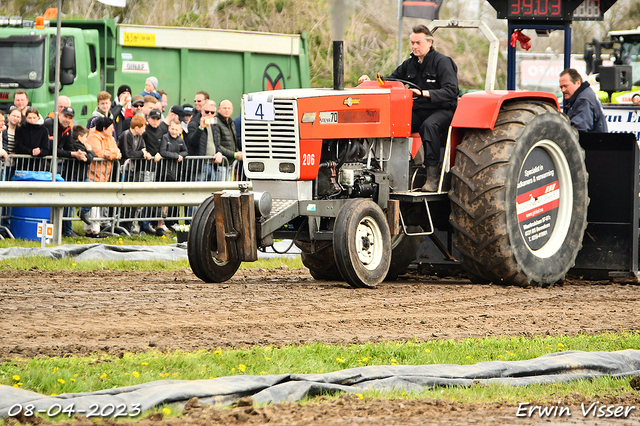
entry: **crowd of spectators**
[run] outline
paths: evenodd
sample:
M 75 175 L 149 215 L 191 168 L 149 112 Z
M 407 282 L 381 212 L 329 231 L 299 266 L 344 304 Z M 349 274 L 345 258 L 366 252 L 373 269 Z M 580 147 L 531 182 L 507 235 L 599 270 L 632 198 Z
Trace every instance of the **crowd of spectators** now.
M 143 181 L 216 180 L 216 167 L 226 158 L 229 165 L 242 158 L 236 125 L 232 119 L 233 105 L 230 100 L 221 100 L 219 109 L 206 91 L 199 91 L 194 98 L 194 105 L 188 104 L 168 106 L 168 93 L 158 89 L 158 78 L 148 77 L 142 92 L 134 96 L 130 85 L 120 85 L 113 101 L 109 92 L 103 91 L 97 95 L 96 107 L 84 128 L 75 121 L 75 112 L 68 96 L 58 97 L 57 156 L 63 161 L 60 172 L 65 181 L 88 182 L 106 182 L 116 178 L 114 171 L 123 166 L 119 177 L 126 181 L 139 182 Z M 52 152 L 55 114 L 51 111 L 44 120 L 38 109 L 30 105 L 27 93 L 21 89 L 14 92 L 14 103 L 6 114 L 0 112 L 0 133 L 3 141 L 0 150 L 0 161 L 10 166 L 12 154 L 23 154 L 34 158 L 50 156 Z M 121 216 L 124 231 L 161 235 L 174 231 L 177 225 L 174 220 L 150 222 L 144 219 L 158 216 L 175 217 L 180 214 L 175 207 L 165 207 L 164 212 L 149 208 L 128 208 Z M 79 212 L 87 237 L 99 238 L 104 236 L 99 219 L 111 213 L 96 207 L 82 207 Z M 71 221 L 63 221 L 63 236 L 76 237 L 81 236 L 73 230 Z M 66 218 L 75 216 L 75 209 L 68 207 L 62 215 Z M 186 164 L 185 158 L 201 156 L 205 160 Z M 139 219 L 137 228 L 132 226 L 135 217 Z

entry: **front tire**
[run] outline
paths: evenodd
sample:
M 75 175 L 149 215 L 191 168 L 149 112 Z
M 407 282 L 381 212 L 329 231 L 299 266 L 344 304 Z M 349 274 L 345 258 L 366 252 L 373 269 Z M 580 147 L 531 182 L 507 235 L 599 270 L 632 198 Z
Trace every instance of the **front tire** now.
M 215 210 L 214 197 L 210 196 L 198 208 L 192 219 L 188 240 L 188 257 L 190 265 L 195 275 L 202 280 L 208 283 L 228 281 L 235 273 L 242 262 L 238 259 L 231 259 L 226 262 L 220 262 L 217 257 L 217 242 L 215 220 Z
M 579 145 L 577 131 L 572 128 L 568 118 L 548 103 L 531 101 L 515 101 L 503 105 L 493 130 L 468 131 L 457 149 L 455 165 L 452 169 L 452 187 L 449 193 L 452 207 L 450 222 L 454 228 L 454 243 L 460 254 L 460 262 L 471 276 L 496 283 L 522 286 L 535 285 L 546 286 L 562 280 L 575 262 L 587 224 L 586 217 L 588 203 L 586 170 L 583 150 Z
M 335 221 L 333 239 L 336 264 L 343 278 L 353 287 L 373 288 L 384 280 L 389 268 L 391 253 L 391 241 L 389 228 L 383 211 L 377 204 L 368 199 L 353 199 L 342 206 Z

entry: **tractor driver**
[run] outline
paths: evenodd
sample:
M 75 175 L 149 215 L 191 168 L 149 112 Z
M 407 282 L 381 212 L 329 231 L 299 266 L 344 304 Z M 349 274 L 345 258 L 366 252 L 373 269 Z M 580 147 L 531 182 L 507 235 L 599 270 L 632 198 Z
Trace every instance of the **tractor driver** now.
M 417 25 L 412 30 L 410 41 L 412 53 L 409 59 L 405 60 L 389 77 L 412 82 L 422 89 L 411 88 L 419 98 L 414 100 L 412 115 L 412 132 L 419 132 L 422 139 L 425 156 L 424 163 L 427 173 L 427 179 L 420 191 L 426 192 L 436 192 L 440 174 L 439 166 L 440 160 L 440 134 L 446 132 L 451 122 L 457 105 L 458 91 L 457 67 L 452 59 L 438 52 L 432 47 L 434 38 L 430 30 L 425 25 Z M 359 78 L 358 83 L 371 80 L 366 74 Z
M 563 112 L 569 116 L 571 123 L 578 131 L 591 132 L 600 132 L 605 133 L 609 131 L 602 107 L 595 93 L 588 82 L 584 82 L 577 70 L 571 68 L 567 68 L 560 73 L 559 85 L 564 98 L 563 107 Z

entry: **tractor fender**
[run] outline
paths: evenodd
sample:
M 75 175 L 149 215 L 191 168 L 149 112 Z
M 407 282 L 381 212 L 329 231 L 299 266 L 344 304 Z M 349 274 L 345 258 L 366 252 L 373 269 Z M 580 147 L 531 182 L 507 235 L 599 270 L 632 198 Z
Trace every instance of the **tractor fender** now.
M 534 91 L 499 91 L 485 91 L 471 92 L 464 95 L 460 98 L 453 118 L 451 124 L 451 165 L 453 165 L 455 159 L 456 147 L 462 140 L 467 129 L 493 129 L 502 106 L 504 102 L 515 100 L 544 101 L 559 109 L 559 105 L 557 97 L 551 93 Z

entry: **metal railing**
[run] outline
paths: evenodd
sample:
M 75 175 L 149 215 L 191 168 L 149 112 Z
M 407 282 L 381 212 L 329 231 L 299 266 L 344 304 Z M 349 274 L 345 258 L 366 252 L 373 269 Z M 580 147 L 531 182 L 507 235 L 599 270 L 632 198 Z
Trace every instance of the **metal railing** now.
M 46 206 L 57 207 L 61 220 L 78 221 L 73 208 L 65 209 L 66 215 L 62 214 L 61 207 L 97 206 L 102 208 L 98 216 L 90 219 L 101 222 L 107 233 L 131 233 L 133 222 L 142 221 L 166 221 L 170 223 L 180 220 L 190 220 L 195 210 L 192 206 L 197 205 L 214 190 L 237 188 L 237 184 L 229 184 L 242 174 L 242 162 L 236 162 L 230 167 L 225 157 L 221 164 L 216 164 L 211 156 L 184 157 L 182 162 L 165 158 L 159 161 L 140 159 L 128 159 L 123 163 L 102 159 L 95 159 L 89 164 L 68 158 L 58 158 L 58 169 L 65 182 L 47 184 L 29 181 L 0 182 L 0 229 L 4 229 L 13 238 L 8 226 L 12 217 L 11 206 Z M 8 160 L 0 162 L 0 181 L 12 181 L 18 171 L 42 172 L 50 170 L 52 158 L 11 155 Z

